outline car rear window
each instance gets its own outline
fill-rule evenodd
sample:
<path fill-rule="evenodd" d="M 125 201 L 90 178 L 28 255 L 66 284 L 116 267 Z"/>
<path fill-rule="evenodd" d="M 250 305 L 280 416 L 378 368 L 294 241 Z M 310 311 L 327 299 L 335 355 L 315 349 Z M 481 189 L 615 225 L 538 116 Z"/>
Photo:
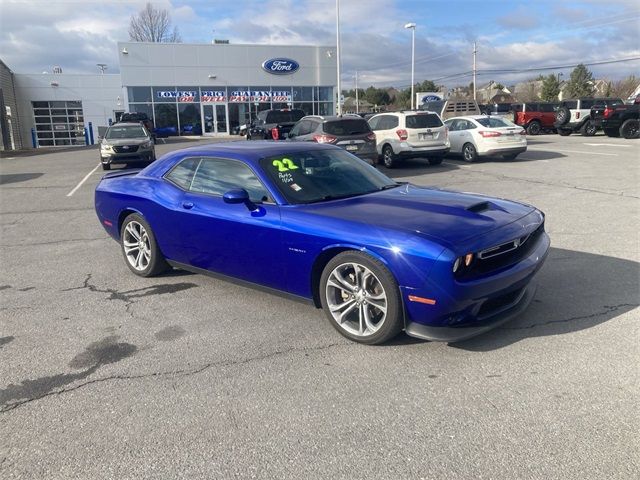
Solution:
<path fill-rule="evenodd" d="M 326 122 L 324 125 L 324 132 L 328 134 L 337 136 L 346 135 L 351 135 L 364 134 L 370 132 L 371 130 L 368 123 L 363 119 L 357 119 L 344 119 Z"/>
<path fill-rule="evenodd" d="M 410 115 L 406 116 L 406 128 L 416 129 L 421 128 L 436 128 L 442 126 L 443 124 L 439 117 L 434 114 L 418 114 L 416 115 Z"/>
<path fill-rule="evenodd" d="M 476 119 L 476 122 L 485 127 L 491 128 L 495 128 L 510 127 L 515 125 L 503 119 L 492 117 L 484 118 Z"/>
<path fill-rule="evenodd" d="M 266 118 L 265 123 L 289 123 L 296 122 L 305 116 L 304 112 L 300 110 L 295 110 L 291 111 L 277 111 L 269 112 Z"/>

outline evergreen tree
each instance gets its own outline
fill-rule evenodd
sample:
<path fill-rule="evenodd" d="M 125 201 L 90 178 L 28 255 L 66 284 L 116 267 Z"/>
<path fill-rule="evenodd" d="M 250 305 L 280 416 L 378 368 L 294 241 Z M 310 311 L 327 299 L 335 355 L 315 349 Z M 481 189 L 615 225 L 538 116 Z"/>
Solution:
<path fill-rule="evenodd" d="M 589 97 L 593 95 L 594 89 L 594 79 L 592 73 L 582 64 L 578 64 L 571 73 L 569 81 L 567 85 L 567 92 L 568 98 Z"/>
<path fill-rule="evenodd" d="M 542 100 L 548 102 L 553 102 L 557 101 L 560 91 L 560 83 L 558 79 L 555 74 L 551 74 L 543 78 L 541 93 L 540 95 Z"/>

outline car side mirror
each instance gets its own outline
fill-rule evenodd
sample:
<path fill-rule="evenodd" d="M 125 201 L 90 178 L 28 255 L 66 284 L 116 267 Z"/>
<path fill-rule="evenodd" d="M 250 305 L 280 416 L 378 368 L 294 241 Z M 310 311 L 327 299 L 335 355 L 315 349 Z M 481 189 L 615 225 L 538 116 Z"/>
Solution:
<path fill-rule="evenodd" d="M 244 189 L 234 189 L 224 193 L 223 198 L 223 202 L 230 204 L 239 204 L 243 203 L 251 211 L 257 210 L 257 206 L 250 200 L 248 192 Z"/>

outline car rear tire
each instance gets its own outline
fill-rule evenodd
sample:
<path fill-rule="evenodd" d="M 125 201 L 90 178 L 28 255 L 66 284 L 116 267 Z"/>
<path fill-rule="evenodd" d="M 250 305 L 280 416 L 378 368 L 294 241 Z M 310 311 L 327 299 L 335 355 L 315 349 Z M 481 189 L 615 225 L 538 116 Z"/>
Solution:
<path fill-rule="evenodd" d="M 557 112 L 556 115 L 556 123 L 559 125 L 563 125 L 569 122 L 571 117 L 571 113 L 569 109 L 566 107 L 560 107 Z"/>
<path fill-rule="evenodd" d="M 557 131 L 560 136 L 567 136 L 571 135 L 572 131 L 568 129 L 563 129 L 559 128 Z"/>
<path fill-rule="evenodd" d="M 440 165 L 443 161 L 443 157 L 430 157 L 432 158 L 428 158 L 428 160 L 429 164 L 434 166 L 436 165 Z"/>
<path fill-rule="evenodd" d="M 619 129 L 615 128 L 606 128 L 602 130 L 605 132 L 603 133 L 609 137 L 618 137 L 620 136 L 620 132 Z"/>
<path fill-rule="evenodd" d="M 102 163 L 102 169 L 106 171 L 111 169 L 111 165 L 109 164 Z"/>
<path fill-rule="evenodd" d="M 640 137 L 639 120 L 637 119 L 628 119 L 621 125 L 620 130 L 620 134 L 626 139 L 636 139 Z"/>
<path fill-rule="evenodd" d="M 533 121 L 527 126 L 526 131 L 528 135 L 539 135 L 541 131 L 541 125 L 538 121 Z"/>
<path fill-rule="evenodd" d="M 337 255 L 326 264 L 320 280 L 320 297 L 323 308 L 331 324 L 337 331 L 350 340 L 365 344 L 380 344 L 394 337 L 403 329 L 403 310 L 398 285 L 394 277 L 382 262 L 367 254 L 355 251 L 346 251 Z"/>
<path fill-rule="evenodd" d="M 474 162 L 477 158 L 477 151 L 475 147 L 472 143 L 467 143 L 463 145 L 462 152 L 463 159 L 467 162 Z"/>
<path fill-rule="evenodd" d="M 135 213 L 127 216 L 123 222 L 120 233 L 120 242 L 125 262 L 131 271 L 138 276 L 147 277 L 156 275 L 170 268 L 158 246 L 154 235 L 149 225 L 141 215 Z"/>
<path fill-rule="evenodd" d="M 597 127 L 596 126 L 591 120 L 587 120 L 583 125 L 580 130 L 581 135 L 584 136 L 593 136 L 595 135 L 597 131 Z"/>
<path fill-rule="evenodd" d="M 384 145 L 382 152 L 382 160 L 385 167 L 390 169 L 395 167 L 397 159 L 397 157 L 393 151 L 392 147 L 389 145 Z"/>

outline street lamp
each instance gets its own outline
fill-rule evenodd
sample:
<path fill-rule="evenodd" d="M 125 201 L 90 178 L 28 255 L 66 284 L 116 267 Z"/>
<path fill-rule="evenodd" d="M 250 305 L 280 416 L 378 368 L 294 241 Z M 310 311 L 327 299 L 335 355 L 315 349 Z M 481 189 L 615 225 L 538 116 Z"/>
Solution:
<path fill-rule="evenodd" d="M 414 92 L 414 77 L 415 55 L 415 33 L 416 23 L 408 23 L 404 25 L 404 29 L 412 29 L 412 44 L 411 67 L 411 109 L 414 110 L 415 95 Z"/>

